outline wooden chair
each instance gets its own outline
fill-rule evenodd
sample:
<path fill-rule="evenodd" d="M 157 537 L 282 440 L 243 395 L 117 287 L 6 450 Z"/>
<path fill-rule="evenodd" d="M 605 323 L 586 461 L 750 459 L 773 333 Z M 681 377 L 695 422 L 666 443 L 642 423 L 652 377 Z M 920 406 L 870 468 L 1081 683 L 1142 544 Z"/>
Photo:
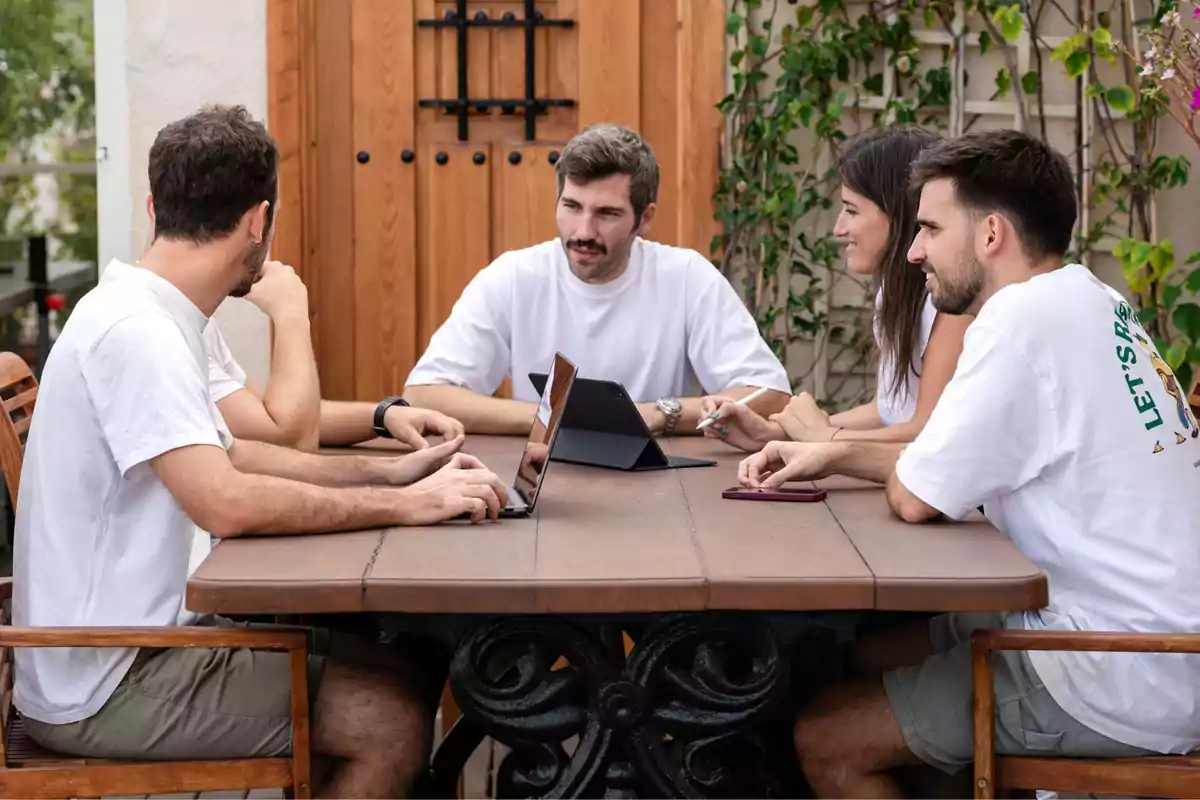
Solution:
<path fill-rule="evenodd" d="M 37 381 L 27 363 L 17 354 L 10 352 L 0 352 L 0 399 L 5 413 L 0 415 L 0 464 L 13 508 L 15 509 L 25 442 L 32 419 L 38 388 Z"/>
<path fill-rule="evenodd" d="M 10 625 L 8 606 L 12 593 L 12 579 L 0 578 L 0 725 L 0 797 L 48 798 L 61 797 L 95 797 L 283 788 L 291 797 L 311 798 L 307 669 L 307 635 L 303 630 L 201 627 L 197 626 L 149 627 L 16 628 Z M 129 761 L 78 758 L 45 751 L 30 739 L 12 702 L 14 672 L 13 647 L 245 647 L 289 652 L 291 663 L 292 753 L 290 757 L 167 762 Z M 15 507 L 25 438 L 29 429 L 38 386 L 27 364 L 16 353 L 0 353 L 0 396 L 6 413 L 0 415 L 0 465 Z"/>
<path fill-rule="evenodd" d="M 1084 651 L 1200 654 L 1200 636 L 1184 634 L 1133 634 L 1098 632 L 988 630 L 975 632 L 972 639 L 974 698 L 974 797 L 981 798 L 1004 796 L 1015 789 L 1107 794 L 1125 796 L 1188 798 L 1200 797 L 1200 755 L 1139 757 L 1106 759 L 1090 758 L 996 756 L 994 748 L 994 708 L 992 652 L 1002 650 Z"/>

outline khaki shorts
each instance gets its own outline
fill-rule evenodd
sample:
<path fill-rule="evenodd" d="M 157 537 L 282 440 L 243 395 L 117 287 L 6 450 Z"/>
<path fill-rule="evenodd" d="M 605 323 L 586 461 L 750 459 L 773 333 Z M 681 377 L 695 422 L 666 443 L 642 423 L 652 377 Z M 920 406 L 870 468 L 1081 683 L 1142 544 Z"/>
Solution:
<path fill-rule="evenodd" d="M 222 648 L 141 649 L 111 698 L 95 715 L 79 722 L 55 725 L 24 718 L 25 728 L 36 743 L 57 753 L 95 758 L 158 760 L 182 760 L 288 756 L 291 751 L 290 655 L 285 652 Z M 310 708 L 318 693 L 328 653 L 329 635 L 324 629 L 311 628 L 308 663 L 308 692 Z M 222 617 L 205 617 L 197 624 L 224 627 L 242 625 Z"/>
<path fill-rule="evenodd" d="M 970 636 L 975 629 L 1001 629 L 1006 627 L 1003 614 L 976 613 L 941 615 L 930 620 L 930 636 L 935 654 L 919 665 L 903 667 L 883 674 L 885 691 L 909 749 L 923 761 L 951 775 L 973 761 L 973 691 Z M 1150 755 L 1150 751 L 1120 743 L 1090 729 L 1070 717 L 1048 693 L 1024 651 L 997 651 L 993 657 L 996 702 L 995 743 L 997 752 L 1004 755 L 1111 757 Z"/>

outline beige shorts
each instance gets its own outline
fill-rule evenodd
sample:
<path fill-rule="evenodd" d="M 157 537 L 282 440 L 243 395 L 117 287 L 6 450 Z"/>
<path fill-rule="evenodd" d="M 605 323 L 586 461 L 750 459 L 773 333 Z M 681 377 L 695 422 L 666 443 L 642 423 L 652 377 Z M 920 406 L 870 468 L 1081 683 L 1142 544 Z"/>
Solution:
<path fill-rule="evenodd" d="M 288 756 L 291 750 L 290 656 L 285 652 L 222 648 L 142 649 L 110 699 L 94 716 L 69 724 L 54 725 L 24 718 L 25 728 L 36 743 L 59 754 L 98 758 L 157 760 L 217 759 Z M 324 629 L 309 628 L 308 689 L 310 708 L 317 695 L 328 655 L 329 635 Z M 224 627 L 242 624 L 211 616 L 197 623 Z"/>
<path fill-rule="evenodd" d="M 930 638 L 935 654 L 920 664 L 887 672 L 882 676 L 886 693 L 908 748 L 923 761 L 950 774 L 973 762 L 973 686 L 970 636 L 975 629 L 1004 629 L 1006 615 L 987 613 L 939 615 L 930 621 Z M 1058 705 L 1041 681 L 1024 651 L 998 651 L 993 655 L 995 698 L 995 743 L 997 752 L 1004 755 L 1026 755 L 1095 757 L 1149 756 L 1150 751 L 1117 742 L 1077 722 Z"/>

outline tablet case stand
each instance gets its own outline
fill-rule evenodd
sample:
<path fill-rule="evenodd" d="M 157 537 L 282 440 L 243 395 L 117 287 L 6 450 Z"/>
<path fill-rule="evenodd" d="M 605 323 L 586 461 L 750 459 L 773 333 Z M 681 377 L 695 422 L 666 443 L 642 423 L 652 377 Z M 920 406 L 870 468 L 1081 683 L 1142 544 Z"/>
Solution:
<path fill-rule="evenodd" d="M 636 406 L 621 384 L 611 381 L 577 377 L 566 405 L 551 458 L 551 460 L 630 471 L 640 471 L 691 467 L 714 466 L 716 461 L 666 455 L 647 428 Z M 532 373 L 528 376 L 539 395 L 545 390 L 546 374 Z"/>

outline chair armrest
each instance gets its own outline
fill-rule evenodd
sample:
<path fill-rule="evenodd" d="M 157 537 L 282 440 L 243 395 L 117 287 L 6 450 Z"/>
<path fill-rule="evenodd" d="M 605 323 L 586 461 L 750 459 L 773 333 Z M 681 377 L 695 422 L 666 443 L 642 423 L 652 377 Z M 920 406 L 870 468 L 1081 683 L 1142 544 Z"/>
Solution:
<path fill-rule="evenodd" d="M 175 648 L 200 647 L 236 647 L 307 652 L 308 636 L 305 631 L 255 628 L 215 628 L 203 626 L 141 627 L 24 627 L 0 626 L 0 647 L 152 647 Z"/>
<path fill-rule="evenodd" d="M 999 650 L 1078 651 L 1170 653 L 1200 653 L 1200 634 L 1125 633 L 1115 632 L 1038 630 L 976 630 L 972 636 L 972 649 L 987 651 Z"/>
<path fill-rule="evenodd" d="M 164 648 L 229 647 L 288 651 L 290 665 L 292 768 L 293 789 L 298 797 L 311 797 L 309 690 L 307 676 L 308 632 L 299 629 L 263 628 L 217 628 L 204 626 L 138 627 L 14 627 L 0 624 L 0 648 L 25 647 L 160 647 Z M 11 697 L 11 659 L 4 657 L 0 666 L 0 692 L 6 706 Z M 9 710 L 2 708 L 6 717 Z"/>
<path fill-rule="evenodd" d="M 1005 630 L 976 630 L 972 635 L 974 758 L 975 798 L 991 799 L 995 797 L 995 770 L 993 670 L 990 655 L 995 650 L 1045 651 L 1139 652 L 1154 653 L 1200 653 L 1200 634 L 1129 633 L 1100 631 Z"/>

